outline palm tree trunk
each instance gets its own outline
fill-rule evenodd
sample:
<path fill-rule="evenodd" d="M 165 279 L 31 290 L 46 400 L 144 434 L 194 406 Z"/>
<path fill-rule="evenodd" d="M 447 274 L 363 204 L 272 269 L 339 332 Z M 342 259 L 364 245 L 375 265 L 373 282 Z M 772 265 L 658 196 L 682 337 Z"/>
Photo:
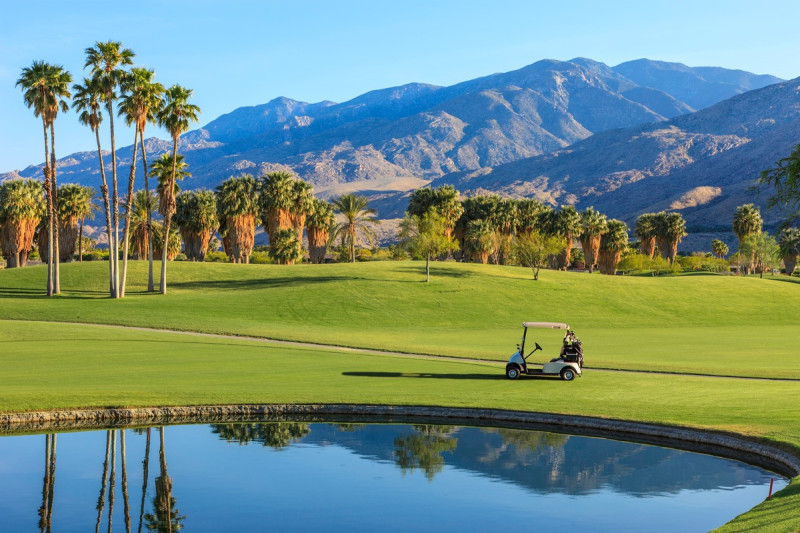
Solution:
<path fill-rule="evenodd" d="M 96 138 L 102 181 L 101 190 L 104 203 L 104 212 L 106 219 L 106 231 L 109 248 L 109 284 L 110 296 L 114 297 L 114 264 L 112 259 L 113 243 L 111 228 L 111 215 L 109 197 L 109 193 L 103 160 L 98 126 L 98 128 L 95 128 Z"/>
<path fill-rule="evenodd" d="M 105 507 L 105 500 L 106 484 L 108 472 L 109 458 L 111 442 L 111 431 L 107 430 L 107 436 L 105 458 L 103 465 L 103 470 L 101 482 L 101 489 L 96 508 L 97 508 L 98 512 L 96 523 L 96 528 L 95 533 L 99 533 L 99 529 L 102 518 L 102 513 Z"/>
<path fill-rule="evenodd" d="M 119 248 L 119 205 L 117 181 L 117 165 L 115 147 L 115 133 L 113 116 L 113 101 L 109 98 L 107 106 L 109 116 L 112 166 L 112 179 L 113 229 L 114 245 L 113 249 L 114 273 L 114 298 L 120 298 Z"/>
<path fill-rule="evenodd" d="M 166 281 L 166 271 L 167 257 L 169 245 L 169 235 L 172 213 L 172 203 L 171 200 L 165 214 L 165 218 L 163 238 L 162 262 L 161 269 L 160 290 L 161 294 L 166 294 L 167 290 Z M 178 140 L 176 136 L 173 140 L 173 165 L 171 177 L 163 192 L 171 197 L 174 191 L 174 185 L 176 170 L 177 144 Z"/>
<path fill-rule="evenodd" d="M 131 527 L 130 508 L 128 495 L 127 476 L 126 458 L 125 435 L 125 430 L 119 430 L 121 443 L 121 457 L 122 479 L 122 489 L 124 509 L 124 516 L 127 533 L 131 533 Z"/>
<path fill-rule="evenodd" d="M 143 481 L 138 528 L 137 533 L 141 533 L 142 529 L 143 512 L 144 508 L 148 483 L 149 467 L 150 440 L 151 436 L 151 428 L 147 428 L 147 432 L 145 452 L 145 456 L 143 462 Z"/>
<path fill-rule="evenodd" d="M 140 137 L 145 189 L 147 200 L 147 220 L 145 228 L 145 236 L 144 240 L 148 249 L 148 292 L 154 292 L 153 253 L 151 242 L 152 211 L 150 203 L 149 178 L 148 177 L 146 151 L 144 140 L 144 130 L 142 129 Z"/>
<path fill-rule="evenodd" d="M 54 209 L 52 222 L 53 228 L 53 254 L 52 258 L 53 264 L 53 290 L 54 294 L 60 294 L 60 263 L 59 240 L 58 213 L 57 175 L 55 149 L 54 130 L 54 121 L 50 121 L 50 127 L 51 141 L 50 145 L 51 153 L 51 174 L 52 178 L 51 183 L 53 203 Z"/>
<path fill-rule="evenodd" d="M 44 189 L 47 205 L 48 229 L 48 240 L 47 279 L 46 296 L 53 296 L 53 267 L 52 262 L 53 252 L 52 248 L 53 242 L 53 200 L 51 195 L 50 174 L 50 164 L 49 166 L 50 156 L 49 143 L 47 133 L 47 124 L 44 116 L 42 117 L 44 132 L 45 153 L 44 174 Z M 17 266 L 21 263 L 17 259 Z"/>
<path fill-rule="evenodd" d="M 355 227 L 352 222 L 349 227 L 350 252 L 351 258 L 351 262 L 355 263 L 355 244 L 356 232 Z"/>
<path fill-rule="evenodd" d="M 113 510 L 115 491 L 115 477 L 116 455 L 116 432 L 112 430 L 111 467 L 109 486 L 109 495 L 108 502 L 109 500 L 108 523 L 108 533 L 112 533 Z"/>
<path fill-rule="evenodd" d="M 42 497 L 42 504 L 38 511 L 39 517 L 39 523 L 40 531 L 45 532 L 47 525 L 47 505 L 49 501 L 50 471 L 50 453 L 51 449 L 50 438 L 50 434 L 46 434 L 45 447 L 45 472 L 43 480 Z"/>
<path fill-rule="evenodd" d="M 135 138 L 133 146 L 133 153 L 129 178 L 128 191 L 126 202 L 126 215 L 124 228 L 123 261 L 122 275 L 120 295 L 121 297 L 125 296 L 127 274 L 129 241 L 131 213 L 132 207 L 137 155 L 138 144 L 137 143 L 139 131 L 137 127 L 135 134 Z"/>
<path fill-rule="evenodd" d="M 83 228 L 83 224 L 84 220 L 82 219 L 80 220 L 79 229 L 79 239 L 78 243 L 79 253 L 79 262 L 83 262 L 82 242 Z"/>

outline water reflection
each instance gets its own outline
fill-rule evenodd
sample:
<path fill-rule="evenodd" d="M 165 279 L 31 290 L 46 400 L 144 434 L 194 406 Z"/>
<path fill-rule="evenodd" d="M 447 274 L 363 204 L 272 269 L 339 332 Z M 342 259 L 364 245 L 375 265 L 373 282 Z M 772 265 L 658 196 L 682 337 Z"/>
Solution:
<path fill-rule="evenodd" d="M 55 514 L 58 531 L 126 531 L 179 532 L 190 522 L 192 531 L 263 529 L 267 522 L 273 529 L 321 529 L 338 522 L 337 513 L 347 512 L 349 528 L 380 524 L 392 517 L 394 529 L 420 528 L 415 514 L 452 526 L 471 527 L 505 509 L 512 516 L 531 519 L 531 511 L 543 497 L 552 508 L 553 498 L 580 498 L 591 530 L 616 531 L 626 523 L 604 513 L 625 517 L 636 513 L 633 501 L 641 501 L 651 524 L 653 512 L 663 513 L 667 529 L 708 520 L 701 530 L 719 525 L 763 499 L 771 473 L 733 461 L 653 446 L 544 432 L 422 424 L 412 425 L 331 424 L 298 422 L 252 423 L 170 427 L 171 443 L 169 469 L 165 427 L 63 434 L 59 440 L 59 490 L 56 494 L 57 435 L 0 438 L 0 531 L 23 531 L 32 526 L 31 515 L 35 512 L 40 533 L 52 531 Z M 158 431 L 158 472 L 150 476 L 151 431 Z M 289 517 L 306 511 L 309 501 L 319 508 L 313 518 L 304 516 L 302 524 L 292 523 Z M 127 456 L 142 457 L 141 468 L 128 469 Z M 537 524 L 547 531 L 547 519 L 536 509 Z M 26 465 L 33 440 L 36 451 L 28 471 Z M 715 500 L 718 507 L 710 512 L 703 502 Z M 41 439 L 45 445 L 43 476 L 40 451 Z M 562 518 L 556 512 L 553 525 Z"/>

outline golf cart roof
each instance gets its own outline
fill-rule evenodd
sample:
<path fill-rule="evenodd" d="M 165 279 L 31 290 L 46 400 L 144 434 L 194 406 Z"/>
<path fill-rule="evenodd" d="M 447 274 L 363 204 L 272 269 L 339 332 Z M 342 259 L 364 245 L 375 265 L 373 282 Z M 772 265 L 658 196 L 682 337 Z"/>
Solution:
<path fill-rule="evenodd" d="M 546 322 L 523 322 L 523 326 L 527 328 L 536 328 L 559 329 L 570 329 L 569 325 L 564 323 Z"/>

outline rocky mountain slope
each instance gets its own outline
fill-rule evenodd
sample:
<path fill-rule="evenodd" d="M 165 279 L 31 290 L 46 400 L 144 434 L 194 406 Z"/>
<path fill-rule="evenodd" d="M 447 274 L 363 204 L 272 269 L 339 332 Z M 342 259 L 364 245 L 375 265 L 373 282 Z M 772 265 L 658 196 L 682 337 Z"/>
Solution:
<path fill-rule="evenodd" d="M 697 112 L 677 117 L 668 121 L 599 133 L 551 154 L 520 160 L 493 168 L 454 173 L 434 181 L 434 185 L 448 183 L 469 194 L 490 191 L 513 196 L 532 196 L 554 205 L 570 203 L 582 207 L 592 205 L 611 216 L 632 222 L 639 213 L 666 209 L 679 210 L 684 214 L 691 229 L 698 231 L 717 231 L 729 228 L 735 206 L 754 201 L 763 205 L 766 198 L 755 196 L 747 191 L 760 172 L 787 155 L 799 140 L 800 122 L 800 78 L 738 95 Z M 776 214 L 767 214 L 767 222 L 776 222 Z"/>
<path fill-rule="evenodd" d="M 345 103 L 321 102 L 312 104 L 281 98 L 259 106 L 240 108 L 182 136 L 180 151 L 185 154 L 194 178 L 184 183 L 185 188 L 212 187 L 229 176 L 247 172 L 257 175 L 273 168 L 288 168 L 314 184 L 321 197 L 362 190 L 376 196 L 409 190 L 447 174 L 478 171 L 560 150 L 600 132 L 658 122 L 693 111 L 692 105 L 681 99 L 680 79 L 669 82 L 670 73 L 685 77 L 691 75 L 695 83 L 687 92 L 710 101 L 720 98 L 719 81 L 699 83 L 703 70 L 676 65 L 662 76 L 645 76 L 646 68 L 633 68 L 627 63 L 614 68 L 588 59 L 579 58 L 569 61 L 544 60 L 515 71 L 490 75 L 448 87 L 414 84 L 369 92 Z M 91 151 L 69 155 L 59 161 L 59 182 L 100 183 L 95 153 Z M 725 87 L 734 92 L 774 80 L 769 77 L 719 69 L 714 80 L 725 78 Z M 169 143 L 153 138 L 147 140 L 151 158 L 170 149 Z M 1 174 L 0 180 L 18 175 L 40 177 L 40 166 L 31 166 L 20 172 Z M 131 147 L 118 150 L 120 169 L 130 164 Z M 620 71 L 640 80 L 635 81 Z"/>

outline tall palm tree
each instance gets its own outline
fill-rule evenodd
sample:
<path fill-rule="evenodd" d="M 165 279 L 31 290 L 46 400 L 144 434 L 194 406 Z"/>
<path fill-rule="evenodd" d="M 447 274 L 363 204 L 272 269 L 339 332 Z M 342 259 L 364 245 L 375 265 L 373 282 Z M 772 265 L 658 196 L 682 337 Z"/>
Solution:
<path fill-rule="evenodd" d="M 113 253 L 112 219 L 107 181 L 99 133 L 99 126 L 102 121 L 102 114 L 100 109 L 103 92 L 99 77 L 84 78 L 83 85 L 77 84 L 73 85 L 73 108 L 79 112 L 79 122 L 90 127 L 95 134 L 97 146 L 101 177 L 101 192 L 103 197 L 107 239 L 110 253 L 109 258 L 109 283 L 110 295 L 114 297 L 114 271 L 115 263 L 112 258 Z"/>
<path fill-rule="evenodd" d="M 683 237 L 687 235 L 685 225 L 685 221 L 680 213 L 674 212 L 667 213 L 662 211 L 656 214 L 655 222 L 656 226 L 656 242 L 661 254 L 663 258 L 669 260 L 670 264 L 674 263 L 677 252 L 678 245 Z"/>
<path fill-rule="evenodd" d="M 565 270 L 569 267 L 571 260 L 571 252 L 576 239 L 578 239 L 581 233 L 581 216 L 573 205 L 562 205 L 558 211 L 553 212 L 548 221 L 546 232 L 554 235 L 563 237 L 566 242 L 566 247 L 556 258 L 555 263 L 555 267 L 561 270 Z"/>
<path fill-rule="evenodd" d="M 43 203 L 44 198 L 42 187 L 35 179 L 13 179 L 0 184 L 0 228 L 2 228 L 2 238 L 0 242 L 8 268 L 25 266 L 29 252 L 32 248 L 35 232 L 40 220 L 45 214 Z"/>
<path fill-rule="evenodd" d="M 238 177 L 232 177 L 225 181 L 216 188 L 217 206 L 217 213 L 221 229 L 224 234 L 222 239 L 227 240 L 231 261 L 235 263 L 248 263 L 254 243 L 256 218 L 259 213 L 259 191 L 258 184 L 252 175 L 244 174 Z"/>
<path fill-rule="evenodd" d="M 655 250 L 656 232 L 656 213 L 646 213 L 639 216 L 635 222 L 634 231 L 634 235 L 640 242 L 639 246 L 641 253 L 652 259 Z"/>
<path fill-rule="evenodd" d="M 175 203 L 173 191 L 176 177 L 177 149 L 180 135 L 188 131 L 192 122 L 198 122 L 199 107 L 188 102 L 194 92 L 179 85 L 174 85 L 165 91 L 161 108 L 157 112 L 158 123 L 168 131 L 173 141 L 172 157 L 173 161 L 173 168 L 169 184 L 164 188 L 166 201 L 162 203 L 166 211 L 161 213 L 164 217 L 165 234 L 169 235 L 170 231 L 171 219 L 175 209 Z M 167 247 L 164 247 L 162 258 L 160 286 L 160 292 L 165 295 L 167 288 L 166 281 L 166 275 Z"/>
<path fill-rule="evenodd" d="M 133 199 L 137 154 L 137 139 L 141 141 L 144 171 L 145 191 L 149 192 L 149 182 L 147 174 L 145 149 L 143 139 L 145 128 L 148 122 L 155 123 L 156 119 L 155 113 L 159 110 L 162 102 L 161 98 L 164 92 L 164 86 L 153 81 L 154 71 L 143 68 L 132 68 L 129 74 L 123 78 L 121 85 L 122 97 L 119 108 L 119 115 L 125 119 L 127 126 L 135 126 L 135 134 L 126 201 L 126 212 L 130 212 Z M 126 218 L 123 241 L 124 245 L 121 290 L 121 296 L 124 296 L 127 276 L 128 249 L 130 226 L 130 220 Z M 152 257 L 150 258 L 149 269 L 148 290 L 153 291 Z M 145 230 L 149 232 L 149 227 L 152 221 L 149 213 Z"/>
<path fill-rule="evenodd" d="M 298 179 L 293 182 L 293 204 L 290 210 L 290 215 L 292 227 L 297 233 L 299 241 L 302 241 L 303 232 L 308 214 L 312 209 L 314 199 L 312 185 L 302 180 Z"/>
<path fill-rule="evenodd" d="M 271 244 L 278 230 L 293 227 L 292 220 L 292 213 L 295 203 L 295 178 L 291 173 L 284 171 L 275 171 L 260 177 L 259 201 L 261 212 L 262 223 L 268 235 Z"/>
<path fill-rule="evenodd" d="M 607 221 L 607 232 L 602 235 L 600 244 L 598 261 L 599 269 L 602 274 L 615 275 L 623 251 L 627 248 L 628 242 L 628 227 L 624 222 L 613 219 Z"/>
<path fill-rule="evenodd" d="M 333 200 L 332 204 L 339 213 L 343 219 L 340 223 L 336 225 L 330 238 L 334 240 L 341 236 L 344 242 L 348 247 L 351 262 L 355 262 L 355 252 L 359 232 L 363 235 L 369 244 L 373 244 L 376 237 L 372 226 L 380 223 L 373 217 L 378 213 L 373 209 L 369 208 L 367 198 L 359 195 L 347 194 Z"/>
<path fill-rule="evenodd" d="M 717 258 L 722 259 L 728 254 L 728 246 L 722 241 L 718 239 L 714 239 L 711 244 L 712 252 Z"/>
<path fill-rule="evenodd" d="M 188 260 L 203 262 L 207 251 L 211 233 L 218 225 L 216 199 L 213 192 L 205 189 L 180 193 L 176 199 L 176 211 L 174 220 L 179 229 L 184 242 L 184 250 Z"/>
<path fill-rule="evenodd" d="M 109 247 L 110 251 L 110 260 L 114 261 L 114 269 L 113 297 L 117 298 L 121 297 L 119 262 L 119 202 L 117 180 L 117 166 L 114 121 L 114 102 L 118 96 L 117 91 L 127 74 L 123 68 L 132 65 L 135 54 L 129 48 L 123 48 L 121 42 L 111 41 L 105 42 L 96 42 L 95 46 L 85 49 L 86 59 L 84 68 L 89 68 L 92 75 L 101 88 L 102 95 L 101 99 L 105 103 L 110 127 L 111 158 L 112 166 L 112 242 Z"/>
<path fill-rule="evenodd" d="M 592 273 L 598 258 L 601 236 L 608 231 L 606 216 L 590 207 L 581 213 L 581 232 L 580 239 L 584 254 L 586 265 L 590 273 Z"/>
<path fill-rule="evenodd" d="M 737 237 L 739 248 L 741 248 L 743 240 L 748 236 L 760 233 L 763 225 L 763 221 L 760 213 L 760 209 L 753 204 L 746 204 L 741 206 L 737 207 L 733 219 L 733 231 Z M 749 265 L 747 269 L 749 274 L 751 269 Z M 748 265 L 752 262 L 749 260 Z"/>
<path fill-rule="evenodd" d="M 786 274 L 791 276 L 795 269 L 800 251 L 800 229 L 796 228 L 785 228 L 780 233 L 778 237 L 779 253 L 784 263 Z"/>
<path fill-rule="evenodd" d="M 54 258 L 51 248 L 57 247 L 56 208 L 56 164 L 54 144 L 54 129 L 53 125 L 59 110 L 67 112 L 68 106 L 64 99 L 69 97 L 69 84 L 72 79 L 70 74 L 61 67 L 40 61 L 34 61 L 31 67 L 24 68 L 16 84 L 22 89 L 25 104 L 34 111 L 34 115 L 42 119 L 45 146 L 44 185 L 47 203 L 48 225 L 48 258 Z M 48 259 L 47 296 L 60 293 L 59 267 L 57 262 Z M 50 131 L 50 146 L 48 142 L 48 127 Z"/>
<path fill-rule="evenodd" d="M 335 216 L 333 210 L 333 206 L 327 201 L 318 199 L 314 199 L 312 208 L 307 218 L 307 229 L 309 248 L 310 261 L 315 264 L 323 263 L 327 252 L 330 233 L 335 223 Z"/>

